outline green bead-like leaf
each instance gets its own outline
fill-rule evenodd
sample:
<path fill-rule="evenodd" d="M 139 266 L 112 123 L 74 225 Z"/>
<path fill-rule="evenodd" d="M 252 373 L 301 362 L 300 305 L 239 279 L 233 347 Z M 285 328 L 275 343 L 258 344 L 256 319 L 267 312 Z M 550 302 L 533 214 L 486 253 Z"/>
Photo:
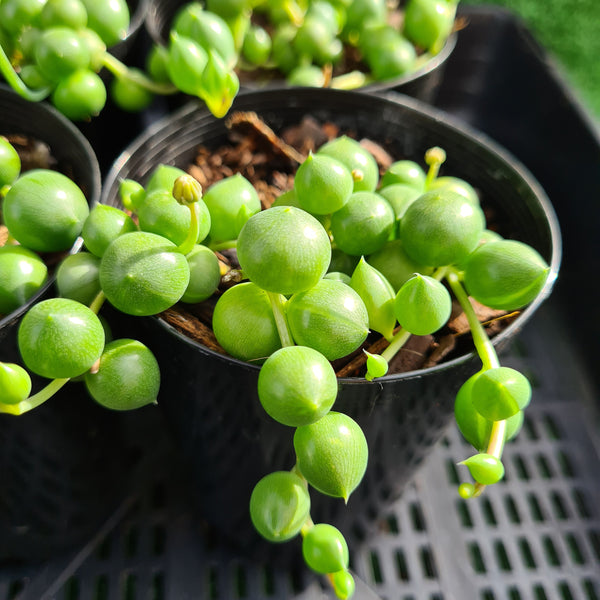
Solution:
<path fill-rule="evenodd" d="M 26 370 L 18 364 L 10 363 L 0 362 L 0 404 L 16 404 L 28 398 L 32 385 L 30 377 Z"/>
<path fill-rule="evenodd" d="M 391 339 L 396 322 L 394 307 L 396 294 L 392 287 L 382 274 L 361 258 L 351 277 L 350 285 L 359 295 L 365 304 L 369 317 L 369 328 L 380 333 L 387 339 Z"/>
<path fill-rule="evenodd" d="M 189 283 L 190 272 L 186 257 L 178 251 L 174 243 L 161 236 L 151 233 L 138 231 L 121 235 L 110 244 L 102 257 L 99 274 L 101 286 L 109 302 L 123 313 L 139 316 L 146 316 L 159 313 L 175 304 L 183 295 Z"/>
<path fill-rule="evenodd" d="M 237 246 L 237 254 L 242 270 L 249 279 L 265 290 L 286 295 L 312 288 L 323 277 L 329 265 L 331 254 L 331 245 L 326 231 L 316 219 L 306 212 L 292 206 L 280 206 L 258 212 L 247 221 L 239 234 Z"/>
<path fill-rule="evenodd" d="M 109 342 L 106 346 L 100 358 L 98 368 L 85 374 L 85 383 L 88 390 L 94 400 L 106 408 L 119 411 L 133 410 L 156 402 L 160 384 L 160 373 L 158 364 L 152 352 L 143 344 L 137 340 L 127 339 L 119 339 Z"/>
<path fill-rule="evenodd" d="M 482 372 L 474 381 L 472 390 L 473 406 L 484 417 L 493 421 L 505 420 L 515 415 L 529 404 L 531 397 L 531 386 L 526 377 L 514 369 L 507 367 L 496 367 Z"/>
<path fill-rule="evenodd" d="M 454 409 L 455 418 L 458 428 L 465 439 L 479 451 L 483 451 L 488 445 L 493 424 L 493 421 L 485 418 L 476 410 L 473 401 L 473 385 L 480 374 L 478 373 L 469 378 L 461 387 L 458 392 L 455 400 Z M 521 428 L 524 417 L 523 411 L 519 410 L 516 414 L 508 418 L 506 423 L 505 440 L 510 440 L 518 433 Z"/>
<path fill-rule="evenodd" d="M 332 582 L 336 596 L 341 600 L 347 600 L 353 597 L 355 590 L 355 582 L 351 573 L 346 570 L 342 570 L 333 574 L 332 578 Z"/>
<path fill-rule="evenodd" d="M 221 274 L 219 260 L 213 251 L 207 247 L 197 244 L 186 256 L 190 272 L 190 280 L 185 292 L 180 301 L 187 303 L 198 303 L 210 297 L 218 288 L 221 278 Z"/>
<path fill-rule="evenodd" d="M 202 74 L 200 88 L 197 95 L 203 99 L 211 113 L 217 118 L 221 118 L 225 116 L 229 110 L 239 90 L 240 86 L 239 80 L 235 72 L 232 68 L 228 67 L 222 57 L 215 50 L 209 50 L 207 63 Z"/>
<path fill-rule="evenodd" d="M 48 379 L 77 377 L 89 369 L 100 356 L 104 348 L 105 338 L 104 329 L 96 314 L 80 303 L 73 300 L 62 298 L 52 298 L 35 304 L 22 319 L 18 331 L 18 340 L 19 348 L 24 364 L 31 371 Z"/>
<path fill-rule="evenodd" d="M 145 186 L 145 192 L 147 195 L 159 190 L 164 190 L 172 193 L 175 182 L 180 176 L 186 175 L 185 171 L 172 165 L 164 164 L 159 164 L 153 169 L 149 179 Z"/>
<path fill-rule="evenodd" d="M 270 416 L 282 424 L 295 427 L 308 425 L 318 420 L 330 410 L 336 400 L 338 389 L 337 378 L 331 364 L 322 354 L 311 348 L 300 346 L 288 346 L 275 351 L 265 362 L 260 371 L 258 381 L 258 396 L 263 407 Z"/>
<path fill-rule="evenodd" d="M 82 235 L 86 248 L 97 257 L 101 257 L 108 246 L 114 239 L 120 235 L 137 230 L 137 226 L 131 217 L 123 211 L 115 207 L 102 204 L 98 204 L 91 210 L 89 215 L 83 224 Z"/>
<path fill-rule="evenodd" d="M 286 541 L 296 536 L 307 521 L 310 511 L 310 499 L 305 482 L 295 473 L 284 471 L 278 471 L 267 475 L 260 480 L 253 489 L 250 500 L 250 514 L 252 522 L 257 531 L 266 539 L 272 542 L 281 542 Z"/>
<path fill-rule="evenodd" d="M 367 262 L 385 276 L 396 292 L 401 288 L 404 283 L 414 276 L 415 272 L 424 275 L 431 275 L 435 270 L 431 267 L 427 267 L 418 263 L 409 257 L 404 250 L 402 241 L 399 239 L 395 239 L 388 242 L 378 251 L 372 254 L 367 257 Z"/>
<path fill-rule="evenodd" d="M 427 335 L 433 333 L 442 327 L 449 319 L 452 307 L 452 302 L 449 292 L 442 283 L 432 277 L 416 274 L 401 287 L 396 296 L 394 306 L 395 314 L 401 326 L 408 331 L 416 335 Z"/>
<path fill-rule="evenodd" d="M 205 191 L 203 199 L 210 213 L 211 219 L 210 237 L 211 241 L 218 241 L 235 240 L 246 221 L 261 210 L 261 204 L 256 190 L 247 179 L 239 173 L 215 182 Z"/>
<path fill-rule="evenodd" d="M 375 378 L 384 376 L 388 371 L 389 365 L 387 361 L 383 356 L 376 354 L 369 353 L 368 351 L 364 350 L 364 351 L 367 356 L 366 367 L 367 365 L 367 373 L 365 377 L 367 380 L 371 380 Z"/>
<path fill-rule="evenodd" d="M 435 267 L 448 265 L 460 262 L 476 248 L 485 225 L 485 218 L 482 211 L 478 206 L 474 206 L 462 196 L 450 190 L 442 189 L 424 193 L 408 207 L 400 223 L 400 235 L 406 253 L 414 260 L 422 264 Z"/>
<path fill-rule="evenodd" d="M 314 348 L 323 354 L 327 359 L 332 360 L 348 355 L 359 347 L 367 337 L 369 330 L 369 318 L 367 309 L 361 297 L 350 287 L 342 282 L 329 279 L 322 279 L 310 289 L 293 295 L 287 303 L 287 318 L 292 337 L 297 344 Z"/>
<path fill-rule="evenodd" d="M 486 453 L 481 453 L 468 458 L 460 463 L 468 467 L 472 477 L 479 483 L 485 485 L 491 485 L 501 480 L 504 475 L 504 467 L 501 461 L 496 457 Z"/>
<path fill-rule="evenodd" d="M 186 37 L 192 40 L 200 46 L 207 52 L 213 50 L 221 56 L 228 68 L 232 68 L 236 64 L 237 56 L 233 35 L 225 20 L 217 14 L 209 10 L 204 10 L 200 2 L 189 2 L 177 14 L 173 22 L 172 28 L 178 35 Z"/>
<path fill-rule="evenodd" d="M 203 85 L 202 78 L 203 73 L 208 61 L 208 54 L 202 47 L 191 39 L 180 35 L 172 31 L 170 35 L 169 54 L 167 65 L 169 76 L 174 85 L 184 93 L 195 96 L 199 96 L 202 92 Z"/>
<path fill-rule="evenodd" d="M 550 272 L 550 268 L 538 252 L 528 245 L 514 240 L 499 240 L 485 243 L 478 247 L 467 259 L 464 269 L 464 283 L 469 294 L 484 305 L 501 310 L 514 310 L 522 307 L 531 302 L 543 288 Z"/>
<path fill-rule="evenodd" d="M 88 252 L 81 252 L 65 257 L 59 266 L 56 275 L 56 280 L 59 296 L 72 299 L 86 305 L 90 305 L 100 291 L 99 271 L 100 263 L 100 258 Z"/>
<path fill-rule="evenodd" d="M 424 191 L 426 176 L 422 167 L 416 162 L 408 160 L 400 160 L 391 164 L 384 173 L 381 179 L 380 186 L 383 188 L 393 184 L 405 184 L 415 188 L 420 192 Z"/>
<path fill-rule="evenodd" d="M 353 187 L 353 191 L 365 190 L 368 191 L 374 191 L 377 185 L 379 178 L 379 171 L 377 163 L 372 154 L 367 150 L 357 141 L 347 136 L 343 135 L 331 140 L 319 148 L 317 154 L 325 154 L 334 158 L 344 164 L 352 175 L 354 183 Z"/>
<path fill-rule="evenodd" d="M 443 189 L 449 189 L 461 195 L 476 207 L 480 205 L 478 194 L 471 184 L 464 180 L 453 176 L 442 176 L 434 179 L 428 186 L 428 191 Z"/>
<path fill-rule="evenodd" d="M 324 215 L 332 213 L 343 207 L 349 199 L 353 189 L 354 183 L 351 173 L 344 163 L 333 157 L 326 154 L 310 153 L 297 170 L 294 181 L 294 189 L 297 202 L 301 208 L 312 214 L 319 215 Z"/>
<path fill-rule="evenodd" d="M 43 260 L 34 252 L 20 245 L 0 246 L 0 314 L 8 314 L 25 304 L 42 286 L 47 281 L 47 267 Z"/>
<path fill-rule="evenodd" d="M 31 250 L 42 252 L 62 251 L 70 249 L 81 232 L 83 224 L 89 213 L 88 203 L 81 189 L 69 178 L 58 172 L 42 169 L 35 169 L 22 174 L 10 188 L 4 198 L 2 207 L 4 222 L 13 237 L 23 245 Z"/>
<path fill-rule="evenodd" d="M 368 459 L 368 448 L 365 436 L 357 423 L 348 416 L 338 412 L 331 411 L 313 424 L 297 428 L 294 438 L 294 447 L 296 451 L 298 468 L 302 474 L 313 487 L 322 493 L 330 496 L 343 498 L 347 500 L 364 476 Z"/>
<path fill-rule="evenodd" d="M 213 314 L 212 325 L 215 336 L 219 343 L 229 355 L 242 360 L 249 361 L 264 360 L 275 351 L 281 347 L 281 342 L 274 317 L 272 307 L 267 293 L 252 282 L 244 282 L 236 285 L 226 290 L 218 299 Z"/>
<path fill-rule="evenodd" d="M 342 207 L 332 214 L 330 229 L 337 247 L 348 254 L 358 256 L 370 254 L 382 248 L 390 237 L 395 224 L 395 216 L 391 205 L 381 196 L 375 192 L 359 191 L 353 193 Z"/>
<path fill-rule="evenodd" d="M 16 180 L 20 173 L 21 167 L 21 162 L 19 154 L 6 138 L 0 136 L 0 188 L 6 185 L 10 185 Z"/>
<path fill-rule="evenodd" d="M 321 574 L 326 574 L 335 573 L 348 568 L 349 554 L 347 543 L 342 533 L 335 527 L 326 523 L 319 523 L 310 528 L 303 536 L 302 551 L 305 562 L 314 571 Z"/>

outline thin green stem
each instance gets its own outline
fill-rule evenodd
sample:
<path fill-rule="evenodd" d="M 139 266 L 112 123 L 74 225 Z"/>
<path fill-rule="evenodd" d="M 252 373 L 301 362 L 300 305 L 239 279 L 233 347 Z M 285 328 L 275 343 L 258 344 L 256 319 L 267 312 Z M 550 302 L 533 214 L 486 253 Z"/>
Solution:
<path fill-rule="evenodd" d="M 186 239 L 177 247 L 178 251 L 185 255 L 192 251 L 197 242 L 199 234 L 199 207 L 197 202 L 194 202 L 187 205 L 190 211 L 191 218 L 190 225 Z"/>
<path fill-rule="evenodd" d="M 237 247 L 237 239 L 230 240 L 219 242 L 209 243 L 209 248 L 216 252 L 231 249 Z"/>
<path fill-rule="evenodd" d="M 491 342 L 477 316 L 467 294 L 460 282 L 457 271 L 451 270 L 445 275 L 448 282 L 460 304 L 467 318 L 477 352 L 483 364 L 483 370 L 500 367 L 500 363 L 496 352 Z M 503 451 L 506 433 L 506 420 L 493 422 L 486 452 L 500 460 Z M 483 492 L 485 485 L 476 482 L 473 496 L 478 496 Z"/>
<path fill-rule="evenodd" d="M 295 345 L 290 332 L 285 314 L 285 297 L 277 293 L 266 291 L 270 301 L 274 316 L 276 325 L 283 348 L 284 347 Z"/>
<path fill-rule="evenodd" d="M 351 90 L 365 86 L 368 82 L 366 75 L 360 71 L 356 70 L 344 74 L 335 76 L 331 80 L 330 87 L 334 89 Z"/>
<path fill-rule="evenodd" d="M 11 88 L 22 97 L 33 102 L 38 102 L 44 100 L 51 92 L 51 87 L 46 87 L 36 90 L 32 90 L 23 82 L 14 69 L 9 59 L 1 45 L 0 46 L 0 71 Z"/>
<path fill-rule="evenodd" d="M 16 404 L 4 404 L 0 403 L 0 413 L 4 413 L 16 415 L 21 415 L 41 405 L 49 399 L 69 381 L 69 378 L 64 378 L 62 379 L 54 379 L 38 392 L 26 399 Z"/>
<path fill-rule="evenodd" d="M 500 364 L 495 350 L 476 314 L 466 292 L 461 284 L 457 272 L 450 269 L 446 275 L 446 279 L 460 304 L 466 316 L 477 352 L 482 361 L 484 369 L 497 368 Z"/>
<path fill-rule="evenodd" d="M 95 314 L 98 314 L 103 304 L 106 299 L 104 292 L 100 290 L 92 302 L 89 307 Z"/>
<path fill-rule="evenodd" d="M 406 343 L 410 337 L 411 333 L 405 329 L 401 329 L 393 336 L 389 345 L 381 352 L 381 356 L 389 363 L 392 359 L 397 353 Z"/>
<path fill-rule="evenodd" d="M 128 80 L 153 93 L 161 95 L 175 94 L 178 90 L 173 84 L 160 83 L 152 80 L 142 72 L 138 70 L 132 70 L 109 52 L 105 52 L 103 56 L 102 64 L 114 75 L 119 78 L 123 78 Z"/>
<path fill-rule="evenodd" d="M 430 185 L 437 176 L 440 168 L 446 159 L 446 153 L 442 148 L 434 147 L 427 150 L 425 156 L 425 160 L 429 167 L 425 183 L 425 189 L 428 189 Z"/>

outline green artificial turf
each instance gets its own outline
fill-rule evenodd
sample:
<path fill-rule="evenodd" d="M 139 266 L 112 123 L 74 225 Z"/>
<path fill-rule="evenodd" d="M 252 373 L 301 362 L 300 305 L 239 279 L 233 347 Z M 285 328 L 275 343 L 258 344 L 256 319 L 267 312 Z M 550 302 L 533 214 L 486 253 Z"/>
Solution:
<path fill-rule="evenodd" d="M 575 93 L 596 119 L 600 119 L 600 0 L 460 0 L 463 5 L 473 5 L 492 4 L 509 9 L 521 17 L 539 43 L 543 45 L 553 57 L 565 78 L 571 85 Z"/>

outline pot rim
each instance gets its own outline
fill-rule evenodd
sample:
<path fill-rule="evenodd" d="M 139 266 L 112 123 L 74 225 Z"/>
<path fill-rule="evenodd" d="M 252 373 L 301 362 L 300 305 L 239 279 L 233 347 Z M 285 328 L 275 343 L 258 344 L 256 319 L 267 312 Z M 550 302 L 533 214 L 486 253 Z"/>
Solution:
<path fill-rule="evenodd" d="M 394 91 L 372 94 L 359 90 L 346 91 L 327 88 L 295 88 L 295 94 L 302 95 L 326 94 L 330 96 L 353 97 L 371 106 L 375 101 L 392 106 L 396 105 L 420 114 L 453 130 L 457 133 L 484 147 L 501 161 L 510 164 L 511 168 L 533 192 L 545 216 L 550 235 L 551 255 L 548 262 L 550 271 L 544 287 L 532 302 L 524 308 L 515 320 L 490 341 L 497 346 L 520 330 L 550 294 L 557 279 L 562 257 L 562 242 L 559 222 L 553 206 L 545 191 L 526 166 L 511 153 L 487 135 L 458 118 L 415 98 Z M 106 176 L 100 202 L 107 203 L 106 193 L 118 179 L 120 171 L 129 158 L 150 140 L 174 121 L 179 121 L 196 112 L 207 113 L 207 109 L 197 101 L 193 100 L 171 113 L 156 121 L 140 136 L 130 144 L 116 160 Z M 353 377 L 337 378 L 344 385 L 382 384 L 388 382 L 423 377 L 464 364 L 478 356 L 474 350 L 431 367 L 383 376 L 370 382 L 363 378 Z M 258 372 L 261 367 L 212 350 L 183 334 L 157 314 L 149 318 L 155 319 L 159 325 L 197 350 L 245 369 Z M 248 103 L 248 99 L 283 92 L 282 87 L 275 90 L 241 91 L 238 97 Z M 231 111 L 236 110 L 235 101 Z"/>
<path fill-rule="evenodd" d="M 52 144 L 59 142 L 63 143 L 65 137 L 69 136 L 91 160 L 85 169 L 90 169 L 90 188 L 86 197 L 90 208 L 99 203 L 101 195 L 101 174 L 99 164 L 94 150 L 88 140 L 76 126 L 53 106 L 46 102 L 35 103 L 24 99 L 15 92 L 5 82 L 0 82 L 0 97 L 4 97 L 23 107 L 31 107 L 31 110 L 38 113 L 35 117 L 54 121 L 68 134 Z M 39 301 L 42 296 L 46 294 L 55 283 L 55 274 L 49 276 L 45 284 L 24 304 L 10 313 L 0 318 L 0 329 L 20 319 L 31 306 Z M 74 254 L 80 251 L 83 245 L 83 239 L 79 235 L 68 254 Z M 24 132 L 28 135 L 35 136 L 35 132 Z"/>
<path fill-rule="evenodd" d="M 456 47 L 459 29 L 453 29 L 439 52 L 431 56 L 415 70 L 405 74 L 385 80 L 371 82 L 356 89 L 371 93 L 387 90 L 405 85 L 420 80 L 445 63 Z M 144 5 L 144 24 L 150 38 L 156 43 L 164 46 L 165 42 L 157 22 L 156 2 L 152 0 L 140 0 Z M 241 88 L 254 91 L 281 88 L 293 89 L 301 86 L 293 86 L 286 83 L 283 77 L 272 80 L 253 82 L 241 84 Z M 184 2 L 181 7 L 185 6 Z"/>

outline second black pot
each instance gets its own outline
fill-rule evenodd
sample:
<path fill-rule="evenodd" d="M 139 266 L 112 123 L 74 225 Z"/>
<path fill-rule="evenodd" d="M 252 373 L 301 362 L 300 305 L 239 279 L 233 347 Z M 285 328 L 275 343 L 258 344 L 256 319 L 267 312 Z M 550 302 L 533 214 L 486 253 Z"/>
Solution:
<path fill-rule="evenodd" d="M 153 350 L 161 366 L 162 380 L 159 403 L 173 432 L 203 516 L 221 534 L 246 547 L 256 548 L 258 537 L 249 524 L 248 505 L 251 490 L 260 477 L 276 469 L 290 469 L 295 463 L 292 444 L 293 430 L 271 420 L 261 408 L 256 391 L 259 368 L 214 352 L 196 343 L 159 317 L 135 319 L 116 315 L 116 327 L 133 333 Z M 448 155 L 443 172 L 471 181 L 502 223 L 504 236 L 527 242 L 538 250 L 551 265 L 551 274 L 541 294 L 493 343 L 501 349 L 530 318 L 550 292 L 560 264 L 560 234 L 552 206 L 539 185 L 521 165 L 488 138 L 415 100 L 399 95 L 386 97 L 330 90 L 298 89 L 248 93 L 238 96 L 232 110 L 254 111 L 276 131 L 301 121 L 304 116 L 335 123 L 341 130 L 379 142 L 395 159 L 406 158 L 422 162 L 426 148 L 441 146 Z M 475 354 L 470 351 L 432 368 L 384 377 L 373 382 L 349 378 L 341 379 L 335 409 L 354 417 L 364 431 L 371 449 L 366 477 L 347 503 L 313 493 L 312 519 L 334 523 L 350 537 L 367 530 L 393 499 L 397 498 L 425 456 L 430 452 L 452 419 L 454 395 L 463 381 L 481 365 Z M 121 178 L 132 178 L 144 183 L 157 163 L 168 163 L 184 168 L 192 163 L 199 143 L 213 149 L 227 141 L 226 125 L 193 102 L 151 128 L 133 143 L 115 164 L 106 181 L 102 202 L 118 205 L 118 185 Z"/>

